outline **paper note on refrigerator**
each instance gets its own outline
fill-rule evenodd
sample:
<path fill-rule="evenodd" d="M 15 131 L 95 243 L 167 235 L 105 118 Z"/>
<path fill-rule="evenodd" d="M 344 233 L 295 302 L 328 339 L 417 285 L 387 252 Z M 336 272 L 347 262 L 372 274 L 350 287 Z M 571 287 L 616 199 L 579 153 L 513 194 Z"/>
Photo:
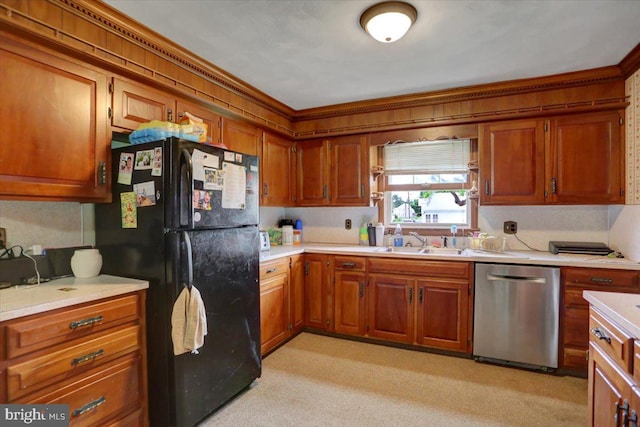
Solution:
<path fill-rule="evenodd" d="M 205 167 L 208 168 L 219 169 L 220 165 L 220 160 L 218 156 L 195 149 L 194 149 L 192 153 L 193 176 L 193 180 L 201 181 L 205 181 Z"/>
<path fill-rule="evenodd" d="M 221 207 L 227 209 L 245 209 L 246 205 L 246 167 L 224 162 L 223 164 L 224 178 L 224 183 L 222 191 Z"/>

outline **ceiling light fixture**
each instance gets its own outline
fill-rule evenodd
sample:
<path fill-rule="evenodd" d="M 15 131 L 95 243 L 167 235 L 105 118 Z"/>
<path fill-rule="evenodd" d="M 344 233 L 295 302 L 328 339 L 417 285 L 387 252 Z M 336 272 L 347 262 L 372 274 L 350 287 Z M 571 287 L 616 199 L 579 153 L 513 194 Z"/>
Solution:
<path fill-rule="evenodd" d="M 408 3 L 396 1 L 389 1 L 376 4 L 372 6 L 363 12 L 360 18 L 360 24 L 365 31 L 376 40 L 385 43 L 391 43 L 396 41 L 403 37 L 416 20 L 418 14 L 416 9 Z"/>

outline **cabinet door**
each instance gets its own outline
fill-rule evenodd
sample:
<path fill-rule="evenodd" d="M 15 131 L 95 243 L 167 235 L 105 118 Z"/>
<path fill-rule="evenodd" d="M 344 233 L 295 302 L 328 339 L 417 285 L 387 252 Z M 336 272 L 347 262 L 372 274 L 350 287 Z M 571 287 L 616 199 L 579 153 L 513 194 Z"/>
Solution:
<path fill-rule="evenodd" d="M 330 201 L 331 205 L 346 206 L 369 206 L 369 172 L 368 145 L 366 136 L 359 136 L 331 140 L 329 145 L 331 172 Z"/>
<path fill-rule="evenodd" d="M 261 329 L 261 353 L 264 354 L 285 340 L 288 336 L 289 331 L 288 294 L 288 278 L 286 273 L 260 280 L 260 307 Z"/>
<path fill-rule="evenodd" d="M 298 206 L 320 206 L 329 204 L 329 175 L 328 142 L 320 140 L 306 141 L 298 144 L 297 149 L 298 179 Z"/>
<path fill-rule="evenodd" d="M 267 206 L 289 206 L 295 204 L 295 174 L 296 166 L 294 152 L 295 142 L 264 132 L 263 136 L 261 168 L 262 186 L 262 205 Z"/>
<path fill-rule="evenodd" d="M 0 198 L 55 200 L 104 201 L 109 199 L 109 153 L 110 136 L 107 131 L 108 79 L 106 74 L 2 37 L 0 43 L 0 92 L 2 98 L 0 113 L 3 118 L 0 140 Z"/>
<path fill-rule="evenodd" d="M 625 400 L 628 404 L 632 392 L 632 388 L 625 375 L 592 341 L 589 347 L 590 352 L 588 389 L 589 427 L 618 427 L 623 425 Z"/>
<path fill-rule="evenodd" d="M 363 336 L 365 332 L 365 283 L 366 279 L 365 274 L 361 272 L 335 271 L 335 288 L 334 292 L 335 298 L 334 306 L 335 320 L 335 331 L 338 333 Z"/>
<path fill-rule="evenodd" d="M 290 284 L 289 288 L 290 314 L 290 328 L 293 334 L 301 330 L 304 326 L 304 255 L 297 255 L 290 258 L 290 275 L 289 280 Z"/>
<path fill-rule="evenodd" d="M 584 203 L 595 204 L 624 203 L 623 146 L 621 131 L 620 115 L 615 111 L 557 118 L 550 121 L 548 181 L 550 196 L 550 202 L 572 204 Z"/>
<path fill-rule="evenodd" d="M 222 143 L 227 146 L 230 150 L 251 155 L 258 156 L 260 141 L 262 133 L 259 128 L 250 124 L 236 121 L 224 117 L 222 120 Z"/>
<path fill-rule="evenodd" d="M 469 344 L 469 283 L 465 281 L 459 281 L 435 279 L 418 280 L 417 323 L 417 343 L 431 347 L 457 351 L 468 351 Z"/>
<path fill-rule="evenodd" d="M 203 120 L 203 121 L 207 126 L 207 139 L 206 144 L 221 144 L 221 116 L 209 109 L 187 102 L 178 99 L 177 104 L 177 113 L 176 122 L 179 123 L 183 118 L 186 111 L 197 117 Z"/>
<path fill-rule="evenodd" d="M 145 123 L 152 120 L 167 121 L 173 122 L 176 118 L 174 114 L 176 110 L 176 99 L 162 91 L 116 78 L 113 78 L 113 101 L 112 125 L 118 127 L 129 130 L 136 130 L 141 123 Z"/>
<path fill-rule="evenodd" d="M 305 275 L 304 279 L 305 317 L 305 326 L 325 330 L 332 329 L 329 313 L 330 312 L 329 301 L 331 293 L 329 287 L 330 280 L 329 273 L 330 260 L 329 256 L 320 254 L 305 254 Z"/>
<path fill-rule="evenodd" d="M 540 120 L 519 120 L 510 122 L 494 123 L 480 126 L 479 159 L 481 205 L 544 204 L 545 154 L 544 122 Z"/>
<path fill-rule="evenodd" d="M 414 305 L 415 279 L 394 275 L 370 274 L 369 278 L 368 309 L 368 336 L 407 343 L 412 343 L 414 335 Z"/>

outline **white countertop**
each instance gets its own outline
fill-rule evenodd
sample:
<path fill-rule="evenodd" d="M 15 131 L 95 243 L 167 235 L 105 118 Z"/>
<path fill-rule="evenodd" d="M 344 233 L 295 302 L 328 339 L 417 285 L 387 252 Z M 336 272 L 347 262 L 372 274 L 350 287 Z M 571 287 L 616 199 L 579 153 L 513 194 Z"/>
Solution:
<path fill-rule="evenodd" d="M 617 293 L 590 291 L 583 291 L 583 297 L 591 304 L 625 330 L 635 337 L 640 337 L 640 294 Z"/>
<path fill-rule="evenodd" d="M 36 285 L 22 285 L 0 290 L 0 321 L 3 321 L 77 304 L 115 296 L 148 288 L 148 281 L 105 275 L 101 275 L 93 278 L 80 279 L 73 277 L 58 279 Z"/>
<path fill-rule="evenodd" d="M 467 249 L 460 255 L 442 254 L 421 254 L 402 252 L 378 252 L 382 247 L 376 247 L 342 244 L 307 243 L 297 246 L 274 246 L 268 251 L 260 252 L 260 261 L 266 261 L 302 253 L 323 253 L 339 255 L 351 255 L 385 257 L 408 258 L 426 260 L 440 260 L 501 263 L 516 264 L 583 267 L 634 270 L 640 271 L 640 263 L 624 259 L 614 259 L 603 256 L 572 254 L 553 254 L 548 252 L 526 251 L 506 251 L 502 253 L 493 253 Z"/>

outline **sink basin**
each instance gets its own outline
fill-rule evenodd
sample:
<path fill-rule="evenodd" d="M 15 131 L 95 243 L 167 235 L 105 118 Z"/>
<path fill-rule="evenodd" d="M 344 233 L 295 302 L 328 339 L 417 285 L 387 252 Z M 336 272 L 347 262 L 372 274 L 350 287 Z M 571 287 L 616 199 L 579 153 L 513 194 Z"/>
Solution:
<path fill-rule="evenodd" d="M 463 251 L 459 249 L 453 248 L 421 247 L 383 247 L 375 249 L 375 252 L 395 253 L 404 254 L 436 255 L 464 255 Z"/>

